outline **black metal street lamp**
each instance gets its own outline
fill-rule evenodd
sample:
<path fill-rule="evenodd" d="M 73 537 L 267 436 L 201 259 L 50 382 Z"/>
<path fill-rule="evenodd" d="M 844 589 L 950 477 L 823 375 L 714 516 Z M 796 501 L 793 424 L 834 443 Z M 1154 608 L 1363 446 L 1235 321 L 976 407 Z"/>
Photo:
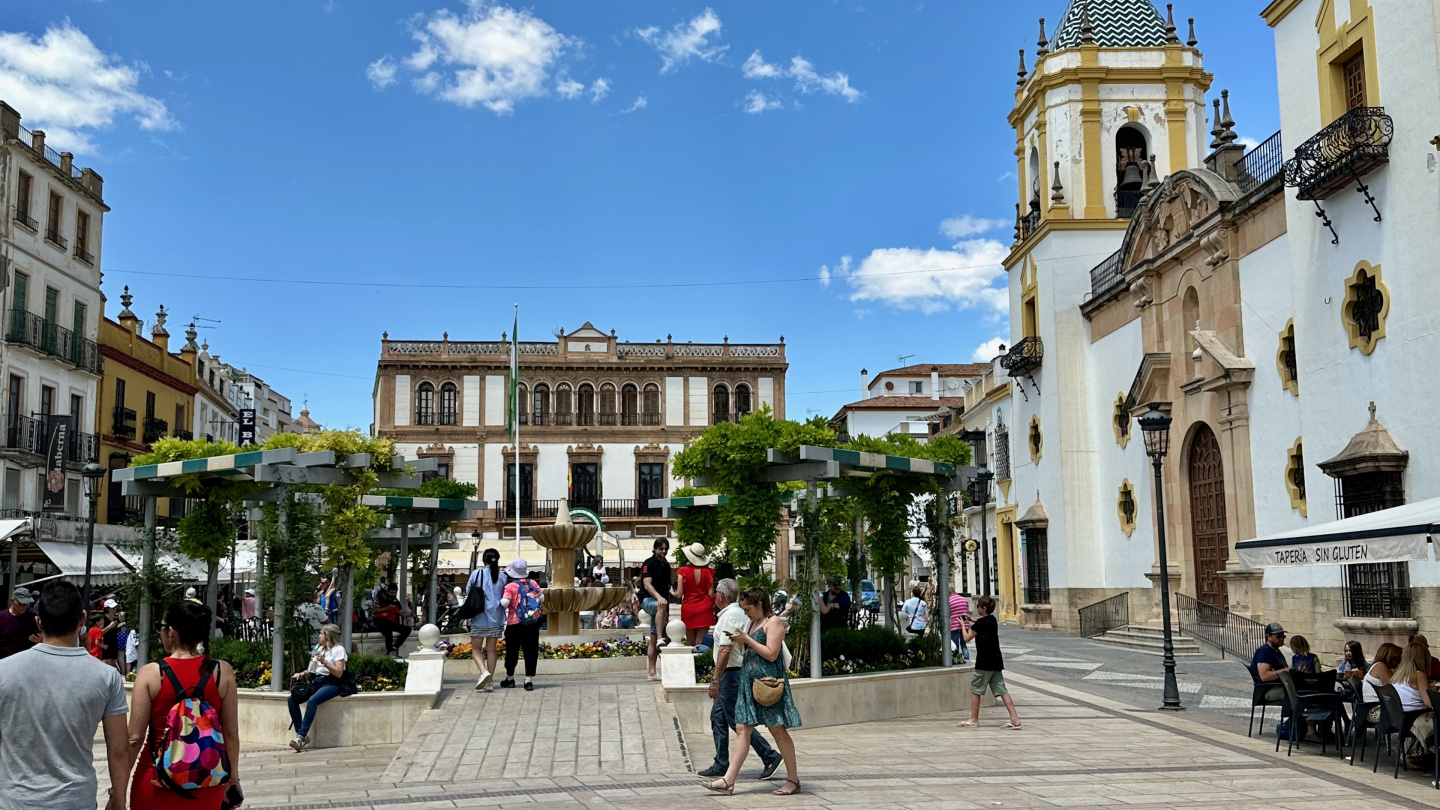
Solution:
<path fill-rule="evenodd" d="M 89 500 L 89 510 L 85 569 L 84 574 L 82 603 L 88 615 L 90 607 L 92 563 L 97 504 L 100 496 L 100 480 L 105 474 L 105 468 L 95 462 L 89 462 L 82 468 L 81 474 L 86 483 L 86 494 Z"/>
<path fill-rule="evenodd" d="M 994 477 L 992 472 L 982 466 L 977 470 L 975 480 L 975 499 L 979 502 L 981 523 L 979 543 L 980 547 L 981 568 L 979 581 L 981 595 L 991 595 L 990 554 L 986 516 L 989 497 L 989 487 Z"/>
<path fill-rule="evenodd" d="M 1164 678 L 1162 710 L 1180 711 L 1185 708 L 1181 705 L 1175 670 L 1168 576 L 1168 563 L 1163 497 L 1162 462 L 1168 452 L 1169 434 L 1172 418 L 1161 410 L 1160 403 L 1148 403 L 1149 410 L 1137 420 L 1142 428 L 1147 455 L 1151 458 L 1154 472 L 1157 544 L 1158 542 L 1163 625 L 1163 656 Z"/>

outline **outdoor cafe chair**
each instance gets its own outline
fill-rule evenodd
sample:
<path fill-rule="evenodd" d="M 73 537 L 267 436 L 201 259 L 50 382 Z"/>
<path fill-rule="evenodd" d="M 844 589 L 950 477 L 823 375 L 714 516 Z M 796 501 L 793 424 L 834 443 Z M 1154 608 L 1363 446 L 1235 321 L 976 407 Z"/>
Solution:
<path fill-rule="evenodd" d="M 1277 673 L 1290 709 L 1290 725 L 1288 737 L 1287 756 L 1289 756 L 1305 731 L 1304 726 L 1314 723 L 1317 727 L 1338 722 L 1340 710 L 1338 696 L 1333 690 L 1334 673 L 1330 674 L 1331 688 L 1329 694 L 1311 691 L 1298 692 L 1295 675 L 1288 670 L 1283 670 Z M 1325 732 L 1320 731 L 1321 754 L 1326 753 Z M 1281 738 L 1277 735 L 1276 749 L 1278 753 Z"/>
<path fill-rule="evenodd" d="M 1402 766 L 1408 770 L 1404 753 L 1404 740 L 1411 732 L 1415 719 L 1432 710 L 1426 709 L 1407 712 L 1397 691 L 1393 685 L 1383 685 L 1375 688 L 1382 705 L 1381 721 L 1376 725 L 1377 739 L 1377 753 L 1371 772 L 1377 772 L 1379 759 L 1378 737 L 1396 735 L 1395 754 L 1397 758 L 1393 777 L 1397 779 Z"/>
<path fill-rule="evenodd" d="M 1250 727 L 1246 737 L 1253 736 L 1255 729 L 1255 708 L 1260 708 L 1260 724 L 1259 733 L 1263 736 L 1263 727 L 1267 710 L 1270 705 L 1282 706 L 1282 720 L 1288 711 L 1285 706 L 1283 689 L 1278 682 L 1265 682 L 1260 679 L 1252 666 L 1247 666 L 1247 670 L 1251 675 L 1254 683 L 1250 711 Z"/>
<path fill-rule="evenodd" d="M 1352 711 L 1351 736 L 1351 766 L 1357 761 L 1363 761 L 1364 756 L 1368 741 L 1369 731 L 1375 727 L 1368 722 L 1368 716 L 1371 709 L 1381 705 L 1380 703 L 1366 703 L 1363 699 L 1363 689 L 1357 685 Z M 1355 759 L 1357 745 L 1359 750 L 1359 759 Z M 1377 759 L 1380 740 L 1377 735 Z"/>

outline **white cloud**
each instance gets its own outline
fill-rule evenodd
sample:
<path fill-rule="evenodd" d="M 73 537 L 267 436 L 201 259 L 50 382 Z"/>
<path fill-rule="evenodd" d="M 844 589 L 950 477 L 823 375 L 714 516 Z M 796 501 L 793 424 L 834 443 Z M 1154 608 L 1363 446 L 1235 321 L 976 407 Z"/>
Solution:
<path fill-rule="evenodd" d="M 45 129 L 51 142 L 78 155 L 96 152 L 88 131 L 112 126 L 117 116 L 131 115 L 144 130 L 169 130 L 179 128 L 162 101 L 138 91 L 141 75 L 149 70 L 143 63 L 126 64 L 98 49 L 87 35 L 67 21 L 59 26 L 50 26 L 42 36 L 0 31 L 0 97 L 22 113 L 27 123 Z"/>
<path fill-rule="evenodd" d="M 609 80 L 605 78 L 598 78 L 592 84 L 590 88 L 590 92 L 592 103 L 598 102 L 604 98 L 609 94 L 611 88 L 611 84 Z"/>
<path fill-rule="evenodd" d="M 648 106 L 648 101 L 647 97 L 642 95 L 637 98 L 629 107 L 622 111 L 622 114 L 629 114 L 645 108 Z"/>
<path fill-rule="evenodd" d="M 376 90 L 381 90 L 395 83 L 398 66 L 390 55 L 386 55 L 367 65 L 366 75 Z"/>
<path fill-rule="evenodd" d="M 948 218 L 942 221 L 939 229 L 941 234 L 952 239 L 960 239 L 985 233 L 1005 224 L 1004 220 L 979 218 L 965 214 L 960 216 Z"/>
<path fill-rule="evenodd" d="M 419 14 L 411 20 L 412 36 L 418 44 L 416 50 L 402 61 L 405 67 L 419 74 L 412 83 L 417 91 L 467 108 L 479 104 L 500 115 L 513 113 L 516 102 L 546 94 L 546 83 L 560 56 L 577 41 L 563 35 L 529 11 L 489 4 L 483 0 L 467 0 L 467 8 L 461 15 L 444 9 L 429 15 Z M 564 79 L 556 90 L 566 96 Z"/>
<path fill-rule="evenodd" d="M 709 7 L 687 22 L 678 23 L 669 32 L 663 32 L 655 25 L 633 32 L 645 42 L 655 48 L 662 58 L 662 73 L 671 72 L 695 58 L 709 63 L 718 60 L 729 47 L 712 42 L 712 37 L 718 38 L 722 24 L 717 14 Z"/>
<path fill-rule="evenodd" d="M 854 103 L 859 101 L 863 93 L 850 85 L 848 75 L 838 71 L 827 74 L 819 73 L 812 63 L 798 55 L 793 57 L 788 66 L 780 65 L 766 62 L 758 49 L 748 57 L 742 67 L 742 76 L 752 79 L 793 78 L 797 89 L 806 94 L 818 92 L 843 97 L 847 102 Z"/>
<path fill-rule="evenodd" d="M 1001 348 L 1004 344 L 1004 339 L 1000 337 L 995 337 L 977 347 L 972 354 L 972 362 L 981 363 L 987 363 L 991 362 L 1000 354 Z"/>
<path fill-rule="evenodd" d="M 851 288 L 849 298 L 852 302 L 878 301 L 899 309 L 920 311 L 927 314 L 951 310 L 979 310 L 988 316 L 1000 316 L 1009 310 L 1007 288 L 993 284 L 1004 276 L 1001 261 L 1009 249 L 996 240 L 979 239 L 959 242 L 950 250 L 906 248 L 876 249 L 856 266 L 848 255 L 835 267 L 821 267 L 822 285 L 834 278 L 843 278 Z"/>
<path fill-rule="evenodd" d="M 752 114 L 759 114 L 768 110 L 777 109 L 784 105 L 777 99 L 770 98 L 761 92 L 752 90 L 746 95 L 744 108 L 745 112 Z"/>
<path fill-rule="evenodd" d="M 557 81 L 556 88 L 557 92 L 565 99 L 574 99 L 584 92 L 585 84 L 566 77 Z"/>
<path fill-rule="evenodd" d="M 1242 136 L 1237 139 L 1236 143 L 1243 147 L 1247 152 L 1253 149 L 1259 145 L 1259 142 L 1253 138 Z"/>

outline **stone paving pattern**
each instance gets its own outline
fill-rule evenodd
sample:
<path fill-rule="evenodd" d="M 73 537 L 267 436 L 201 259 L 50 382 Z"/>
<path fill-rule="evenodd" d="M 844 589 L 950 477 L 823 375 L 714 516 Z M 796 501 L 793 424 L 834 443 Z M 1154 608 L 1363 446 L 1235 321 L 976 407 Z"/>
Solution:
<path fill-rule="evenodd" d="M 1440 807 L 1440 793 L 1414 772 L 1395 781 L 1384 769 L 1377 775 L 1309 747 L 1292 757 L 1274 753 L 1273 737 L 1251 739 L 1208 724 L 1203 715 L 1167 714 L 1133 705 L 1018 673 L 1008 677 L 1026 728 L 1020 731 L 1002 730 L 1003 708 L 985 709 L 980 730 L 956 727 L 963 715 L 947 714 L 795 732 L 805 793 L 784 799 L 769 794 L 781 781 L 756 782 L 759 764 L 751 757 L 733 798 L 713 795 L 700 788 L 692 770 L 705 767 L 714 751 L 707 736 L 681 738 L 659 686 L 633 677 L 551 678 L 529 694 L 520 689 L 477 694 L 466 682 L 449 682 L 440 708 L 427 714 L 404 745 L 306 751 L 255 749 L 244 752 L 242 775 L 250 810 L 318 810 L 401 807 L 626 808 L 681 803 L 686 809 L 763 807 L 868 809 L 1109 808 L 1133 805 L 1159 808 L 1313 810 L 1320 804 L 1380 810 Z M 97 765 L 103 769 L 103 747 L 97 749 Z"/>

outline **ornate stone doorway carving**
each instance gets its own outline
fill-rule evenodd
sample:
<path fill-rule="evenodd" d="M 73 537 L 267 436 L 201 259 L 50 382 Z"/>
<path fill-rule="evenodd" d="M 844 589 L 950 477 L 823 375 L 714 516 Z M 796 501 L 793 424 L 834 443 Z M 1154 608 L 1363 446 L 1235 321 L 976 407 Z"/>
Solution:
<path fill-rule="evenodd" d="M 1224 473 L 1220 447 L 1212 430 L 1202 423 L 1197 430 L 1189 450 L 1189 490 L 1197 600 L 1228 609 L 1226 582 L 1220 577 L 1228 556 Z"/>

